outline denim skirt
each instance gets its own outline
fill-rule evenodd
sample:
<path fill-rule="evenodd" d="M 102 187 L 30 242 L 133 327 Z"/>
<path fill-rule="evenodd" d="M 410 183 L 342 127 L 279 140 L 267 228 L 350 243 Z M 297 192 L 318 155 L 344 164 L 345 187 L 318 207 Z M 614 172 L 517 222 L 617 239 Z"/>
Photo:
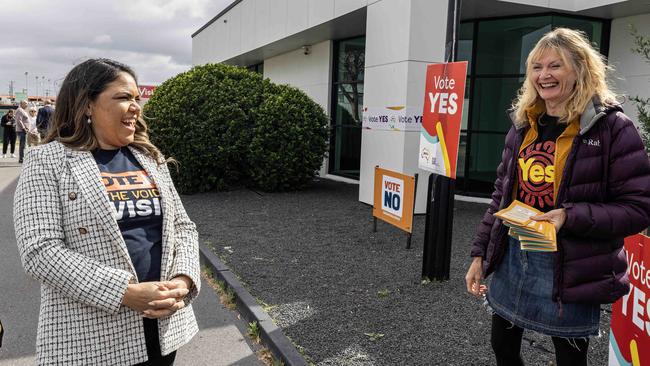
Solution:
<path fill-rule="evenodd" d="M 488 285 L 487 300 L 489 305 L 495 313 L 519 327 L 551 336 L 573 338 L 597 335 L 600 317 L 600 303 L 559 303 L 552 300 L 554 268 L 557 253 L 525 251 L 520 250 L 520 241 L 509 236 L 509 242 L 503 260 L 498 266 L 492 275 Z"/>

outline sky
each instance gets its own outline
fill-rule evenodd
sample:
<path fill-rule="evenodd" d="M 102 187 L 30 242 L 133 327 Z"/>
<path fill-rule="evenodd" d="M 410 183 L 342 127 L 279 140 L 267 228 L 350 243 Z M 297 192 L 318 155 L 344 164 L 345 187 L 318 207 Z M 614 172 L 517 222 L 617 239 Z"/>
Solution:
<path fill-rule="evenodd" d="M 27 85 L 30 95 L 36 95 L 36 86 L 40 95 L 45 95 L 45 89 L 55 89 L 55 82 L 61 83 L 68 71 L 75 65 L 89 58 L 106 57 L 125 63 L 133 68 L 141 84 L 158 84 L 175 75 L 191 68 L 191 35 L 230 4 L 233 0 L 6 0 L 0 0 L 0 23 L 3 30 L 0 39 L 0 94 L 8 94 L 10 81 L 14 80 L 14 91 L 22 91 Z"/>

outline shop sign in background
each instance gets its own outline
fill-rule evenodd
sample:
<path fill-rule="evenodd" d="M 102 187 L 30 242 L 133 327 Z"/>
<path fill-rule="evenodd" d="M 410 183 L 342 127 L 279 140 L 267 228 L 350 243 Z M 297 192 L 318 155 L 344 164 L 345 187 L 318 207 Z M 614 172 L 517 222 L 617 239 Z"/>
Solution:
<path fill-rule="evenodd" d="M 418 168 L 455 179 L 461 126 L 467 66 L 467 61 L 427 65 L 425 96 L 422 124 L 420 131 L 420 144 L 418 162 Z"/>
<path fill-rule="evenodd" d="M 140 85 L 138 86 L 141 99 L 145 99 L 148 100 L 153 94 L 157 86 L 153 85 Z"/>
<path fill-rule="evenodd" d="M 609 365 L 631 365 L 635 366 L 642 365 L 650 365 L 650 238 L 640 234 L 625 238 L 625 247 L 628 264 L 628 274 L 630 281 L 630 292 L 615 303 L 612 307 L 609 353 Z"/>
<path fill-rule="evenodd" d="M 18 102 L 19 102 L 23 100 L 27 100 L 27 94 L 22 92 L 16 92 L 14 93 L 15 101 Z"/>

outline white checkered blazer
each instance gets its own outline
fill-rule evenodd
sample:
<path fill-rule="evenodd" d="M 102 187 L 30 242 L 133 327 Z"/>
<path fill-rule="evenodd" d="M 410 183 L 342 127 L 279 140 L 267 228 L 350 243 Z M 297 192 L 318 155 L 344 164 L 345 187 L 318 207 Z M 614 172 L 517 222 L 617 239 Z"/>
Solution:
<path fill-rule="evenodd" d="M 43 365 L 129 365 L 145 361 L 147 357 L 142 315 L 120 304 L 128 283 L 137 278 L 124 241 L 113 214 L 114 208 L 109 201 L 96 162 L 90 152 L 72 150 L 57 142 L 52 142 L 35 148 L 29 152 L 21 174 L 14 200 L 14 221 L 17 241 L 23 266 L 27 274 L 41 282 L 41 301 L 37 341 L 37 363 Z M 161 195 L 163 210 L 163 226 L 161 280 L 167 280 L 181 274 L 189 276 L 196 286 L 188 296 L 189 302 L 196 297 L 200 288 L 200 273 L 197 232 L 194 224 L 187 215 L 171 179 L 166 164 L 158 165 L 153 159 L 131 147 L 134 155 L 156 184 Z M 199 330 L 190 304 L 168 318 L 159 319 L 160 344 L 163 355 L 172 352 L 190 340 Z"/>

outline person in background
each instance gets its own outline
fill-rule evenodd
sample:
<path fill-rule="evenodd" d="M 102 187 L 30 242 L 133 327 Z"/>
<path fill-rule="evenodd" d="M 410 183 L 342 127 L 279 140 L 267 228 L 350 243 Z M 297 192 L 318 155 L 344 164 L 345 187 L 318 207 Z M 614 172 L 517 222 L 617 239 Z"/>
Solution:
<path fill-rule="evenodd" d="M 6 114 L 1 117 L 0 124 L 3 129 L 3 145 L 2 158 L 6 158 L 7 151 L 9 146 L 11 147 L 10 152 L 12 158 L 15 158 L 15 146 L 16 140 L 15 121 L 14 110 L 9 109 Z"/>
<path fill-rule="evenodd" d="M 26 142 L 26 135 L 29 130 L 28 110 L 28 104 L 26 100 L 24 100 L 19 102 L 19 108 L 16 109 L 15 116 L 15 124 L 16 133 L 18 138 L 19 146 L 19 163 L 23 163 L 24 156 L 25 152 Z"/>
<path fill-rule="evenodd" d="M 559 27 L 544 35 L 529 54 L 526 63 L 526 76 L 510 115 L 513 125 L 507 135 L 491 203 L 479 226 L 471 250 L 472 261 L 466 276 L 467 291 L 477 296 L 485 295 L 492 311 L 491 343 L 498 365 L 523 365 L 520 353 L 523 330 L 527 329 L 552 337 L 557 365 L 587 365 L 589 337 L 599 334 L 600 304 L 611 303 L 630 291 L 623 239 L 650 226 L 650 163 L 639 134 L 631 120 L 624 114 L 615 94 L 608 87 L 606 76 L 608 70 L 604 58 L 590 43 L 582 32 Z M 508 206 L 515 198 L 544 212 L 531 220 L 552 222 L 557 232 L 557 252 L 541 252 L 522 250 L 518 238 L 510 235 L 508 228 L 493 213 Z M 481 285 L 481 279 L 491 275 L 489 286 Z"/>
<path fill-rule="evenodd" d="M 49 99 L 45 99 L 44 104 L 38 111 L 36 122 L 36 126 L 41 137 L 45 137 L 48 128 L 52 117 L 54 112 L 54 108 L 52 106 L 52 101 Z"/>
<path fill-rule="evenodd" d="M 35 107 L 29 107 L 28 112 L 28 122 L 29 124 L 27 134 L 27 143 L 30 148 L 39 144 L 40 144 L 41 138 L 36 126 L 37 111 Z"/>
<path fill-rule="evenodd" d="M 178 348 L 185 344 L 199 331 L 191 305 L 200 290 L 200 269 L 196 226 L 188 217 L 170 176 L 167 161 L 149 139 L 147 124 L 143 119 L 135 73 L 128 66 L 109 59 L 90 59 L 75 66 L 64 79 L 57 98 L 55 114 L 43 144 L 36 147 L 27 155 L 14 198 L 14 223 L 19 254 L 26 273 L 41 283 L 41 303 L 36 344 L 38 365 L 172 365 Z"/>

